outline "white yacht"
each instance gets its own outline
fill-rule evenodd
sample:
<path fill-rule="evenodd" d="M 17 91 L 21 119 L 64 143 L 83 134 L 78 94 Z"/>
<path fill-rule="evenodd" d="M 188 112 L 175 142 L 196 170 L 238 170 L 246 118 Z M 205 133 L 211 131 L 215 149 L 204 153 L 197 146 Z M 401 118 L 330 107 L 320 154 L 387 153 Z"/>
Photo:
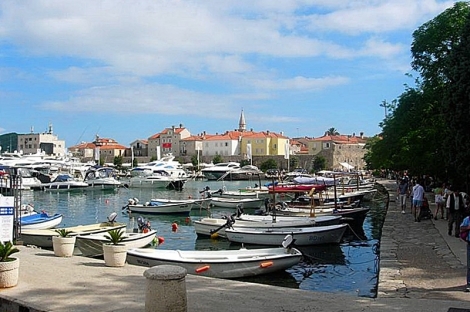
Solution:
<path fill-rule="evenodd" d="M 207 167 L 201 170 L 201 172 L 207 180 L 218 180 L 222 177 L 227 175 L 228 174 L 232 171 L 240 169 L 240 163 L 236 162 L 222 162 L 224 163 L 219 163 L 209 167 Z"/>
<path fill-rule="evenodd" d="M 114 189 L 120 186 L 121 182 L 116 179 L 115 170 L 110 167 L 90 167 L 85 174 L 84 180 L 88 185 L 89 187 L 97 189 Z"/>
<path fill-rule="evenodd" d="M 170 154 L 167 154 L 159 160 L 148 163 L 144 165 L 133 168 L 130 172 L 130 177 L 123 184 L 128 187 L 156 188 L 182 189 L 188 178 L 188 176 L 182 165 L 178 162 L 174 160 L 174 156 Z"/>

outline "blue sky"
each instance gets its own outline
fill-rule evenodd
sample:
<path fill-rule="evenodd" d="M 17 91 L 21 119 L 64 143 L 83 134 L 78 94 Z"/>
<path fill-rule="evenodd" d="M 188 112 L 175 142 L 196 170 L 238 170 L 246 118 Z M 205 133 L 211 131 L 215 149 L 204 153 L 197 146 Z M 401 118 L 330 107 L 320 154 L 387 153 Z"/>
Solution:
<path fill-rule="evenodd" d="M 248 130 L 281 132 L 290 137 L 304 136 L 317 137 L 334 126 L 342 135 L 363 132 L 368 137 L 380 132 L 379 123 L 384 119 L 384 109 L 379 103 L 396 99 L 413 80 L 404 74 L 411 73 L 410 49 L 413 31 L 452 5 L 456 1 L 422 0 L 300 0 L 296 1 L 250 0 L 213 0 L 195 1 L 173 0 L 104 1 L 92 0 L 69 1 L 57 0 L 2 0 L 0 4 L 0 134 L 12 132 L 22 133 L 46 131 L 49 123 L 53 124 L 54 131 L 69 147 L 83 141 L 92 141 L 96 135 L 115 139 L 126 147 L 136 139 L 145 139 L 167 127 L 182 124 L 193 134 L 205 132 L 214 134 L 237 128 L 241 110 L 244 110 Z"/>

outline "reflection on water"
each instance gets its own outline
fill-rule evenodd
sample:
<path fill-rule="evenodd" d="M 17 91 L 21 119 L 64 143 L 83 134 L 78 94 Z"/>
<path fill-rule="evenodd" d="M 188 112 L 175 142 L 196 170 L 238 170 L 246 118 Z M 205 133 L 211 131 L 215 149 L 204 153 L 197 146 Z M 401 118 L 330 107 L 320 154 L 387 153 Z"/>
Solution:
<path fill-rule="evenodd" d="M 342 245 L 302 247 L 298 248 L 305 254 L 302 261 L 284 272 L 251 278 L 242 280 L 253 282 L 299 289 L 351 294 L 366 297 L 375 297 L 378 277 L 378 247 L 385 211 L 383 202 L 369 203 L 371 209 L 362 228 L 349 230 Z M 118 221 L 127 223 L 131 229 L 140 215 L 129 215 L 121 208 L 126 205 L 129 198 L 138 198 L 142 203 L 154 198 L 170 198 L 175 199 L 198 198 L 200 190 L 207 186 L 214 190 L 225 186 L 229 191 L 252 185 L 259 182 L 236 181 L 223 183 L 214 181 L 188 181 L 184 189 L 180 191 L 170 190 L 120 189 L 113 191 L 89 190 L 82 192 L 65 192 L 25 191 L 22 195 L 22 203 L 33 203 L 37 210 L 44 210 L 50 213 L 60 213 L 64 215 L 62 226 L 68 226 L 100 222 L 105 221 L 111 212 L 118 212 Z M 226 239 L 197 238 L 192 221 L 209 215 L 206 210 L 192 210 L 190 217 L 143 215 L 157 231 L 157 235 L 164 238 L 164 243 L 157 248 L 164 249 L 199 250 L 240 249 L 240 244 L 232 244 Z M 220 210 L 214 209 L 211 213 L 226 215 L 231 213 L 225 209 Z M 260 248 L 261 246 L 245 246 L 249 248 Z M 178 225 L 176 231 L 174 225 Z"/>

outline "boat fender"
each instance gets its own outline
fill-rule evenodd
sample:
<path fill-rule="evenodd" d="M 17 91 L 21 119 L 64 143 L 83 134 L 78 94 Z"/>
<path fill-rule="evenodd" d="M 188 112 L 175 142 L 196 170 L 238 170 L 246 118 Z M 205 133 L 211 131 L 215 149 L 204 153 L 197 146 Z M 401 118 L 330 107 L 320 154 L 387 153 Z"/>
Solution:
<path fill-rule="evenodd" d="M 175 232 L 178 230 L 178 225 L 175 221 L 173 224 L 172 222 L 171 228 L 172 226 L 172 231 Z"/>
<path fill-rule="evenodd" d="M 271 261 L 267 261 L 265 262 L 261 262 L 260 264 L 260 268 L 267 268 L 272 266 L 273 264 L 273 262 Z"/>
<path fill-rule="evenodd" d="M 200 273 L 204 272 L 210 269 L 210 265 L 206 265 L 201 267 L 200 267 L 195 270 L 195 272 L 199 274 Z"/>
<path fill-rule="evenodd" d="M 163 244 L 165 240 L 164 237 L 159 236 L 158 239 L 158 245 L 159 245 Z"/>

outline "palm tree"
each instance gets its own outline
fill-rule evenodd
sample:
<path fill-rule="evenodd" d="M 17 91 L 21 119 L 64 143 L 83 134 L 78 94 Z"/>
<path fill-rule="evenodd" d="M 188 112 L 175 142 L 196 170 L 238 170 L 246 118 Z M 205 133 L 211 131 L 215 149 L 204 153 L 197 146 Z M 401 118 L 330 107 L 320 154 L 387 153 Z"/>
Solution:
<path fill-rule="evenodd" d="M 337 128 L 331 127 L 333 128 L 329 128 L 326 133 L 326 135 L 339 135 L 339 132 L 335 129 Z"/>

